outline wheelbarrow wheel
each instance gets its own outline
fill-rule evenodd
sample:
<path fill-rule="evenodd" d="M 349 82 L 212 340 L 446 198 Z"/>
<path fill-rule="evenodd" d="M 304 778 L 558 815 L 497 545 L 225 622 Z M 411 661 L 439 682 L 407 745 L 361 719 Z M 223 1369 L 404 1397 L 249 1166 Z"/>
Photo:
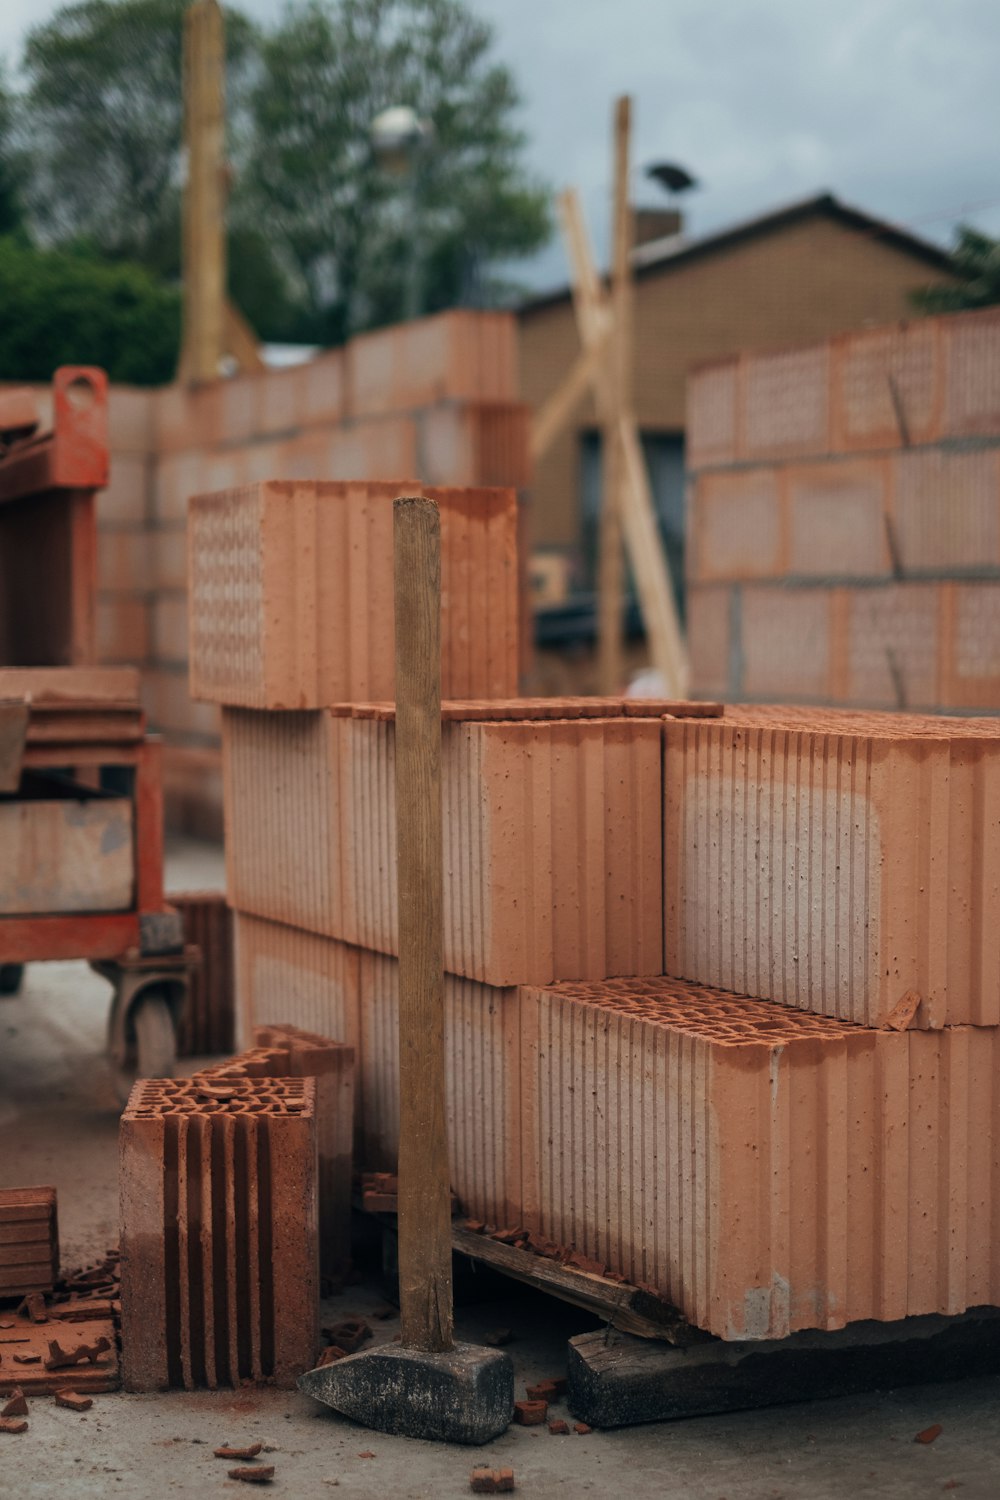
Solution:
<path fill-rule="evenodd" d="M 176 1059 L 176 1035 L 171 1006 L 165 995 L 157 988 L 151 987 L 136 998 L 132 1005 L 129 1016 L 129 1030 L 135 1041 L 130 1048 L 130 1066 L 115 1068 L 116 1083 L 121 1103 L 126 1103 L 132 1085 L 136 1080 L 146 1078 L 168 1078 L 173 1076 Z"/>
<path fill-rule="evenodd" d="M 25 968 L 24 964 L 11 963 L 0 965 L 0 995 L 9 996 L 16 995 L 20 990 L 23 980 Z"/>

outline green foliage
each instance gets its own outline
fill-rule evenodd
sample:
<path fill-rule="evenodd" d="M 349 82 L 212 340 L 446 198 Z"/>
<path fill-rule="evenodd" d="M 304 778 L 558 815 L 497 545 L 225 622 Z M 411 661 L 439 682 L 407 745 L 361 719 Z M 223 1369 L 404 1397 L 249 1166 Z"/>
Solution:
<path fill-rule="evenodd" d="M 23 178 L 23 164 L 14 139 L 16 112 L 16 101 L 8 87 L 5 71 L 0 63 L 0 236 L 13 233 L 21 228 L 23 220 L 21 193 Z"/>
<path fill-rule="evenodd" d="M 490 60 L 491 30 L 456 0 L 307 0 L 289 9 L 277 30 L 261 39 L 261 73 L 250 97 L 256 135 L 246 190 L 302 280 L 316 338 L 335 343 L 359 329 L 402 317 L 410 256 L 417 254 L 421 309 L 431 309 L 470 300 L 494 301 L 488 262 L 530 253 L 546 240 L 549 227 L 545 193 L 524 178 L 520 158 L 525 139 L 512 120 L 519 100 L 509 71 Z M 368 141 L 371 121 L 392 104 L 407 104 L 434 127 L 433 141 L 422 157 L 415 183 L 391 177 L 374 161 Z"/>
<path fill-rule="evenodd" d="M 182 22 L 188 0 L 78 0 L 29 33 L 22 64 L 27 86 L 24 104 L 25 146 L 31 152 L 32 176 L 29 203 L 42 236 L 61 243 L 85 237 L 109 257 L 132 258 L 163 274 L 175 274 L 179 263 L 179 188 L 182 127 Z M 241 121 L 241 100 L 254 56 L 254 28 L 235 11 L 226 18 L 227 88 L 231 117 Z"/>
<path fill-rule="evenodd" d="M 0 362 L 0 369 L 7 380 L 48 381 L 57 365 L 69 363 L 98 364 L 106 370 L 112 380 L 137 384 L 159 384 L 170 380 L 175 372 L 180 324 L 179 293 L 157 281 L 145 268 L 125 263 L 107 264 L 88 251 L 38 251 L 10 236 L 0 239 Z"/>
<path fill-rule="evenodd" d="M 924 313 L 939 313 L 978 308 L 1000 303 L 1000 242 L 964 224 L 958 227 L 952 265 L 959 278 L 957 283 L 926 288 L 912 294 L 913 303 Z"/>
<path fill-rule="evenodd" d="M 510 73 L 491 59 L 492 31 L 458 0 L 297 0 L 273 29 L 262 34 L 236 10 L 226 10 L 228 156 L 234 173 L 229 216 L 229 292 L 263 339 L 329 343 L 404 316 L 408 277 L 418 284 L 420 310 L 431 311 L 460 303 L 493 304 L 508 290 L 491 268 L 535 250 L 550 233 L 546 195 L 525 177 L 521 161 L 524 139 L 514 121 L 518 100 Z M 17 228 L 22 207 L 38 243 L 51 247 L 88 246 L 107 261 L 137 264 L 167 283 L 180 277 L 182 18 L 189 0 L 75 0 L 28 34 L 23 61 L 23 92 L 15 102 L 0 83 L 0 234 Z M 375 115 L 393 104 L 410 105 L 435 131 L 414 179 L 393 178 L 373 160 L 368 134 Z"/>

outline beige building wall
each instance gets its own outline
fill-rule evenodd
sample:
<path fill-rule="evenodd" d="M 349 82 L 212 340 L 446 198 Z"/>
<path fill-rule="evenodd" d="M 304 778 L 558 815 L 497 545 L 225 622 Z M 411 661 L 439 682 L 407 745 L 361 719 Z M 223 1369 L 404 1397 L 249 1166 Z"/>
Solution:
<path fill-rule="evenodd" d="M 694 365 L 746 349 L 770 350 L 912 315 L 911 291 L 948 279 L 948 273 L 913 251 L 819 211 L 811 217 L 745 235 L 689 257 L 638 274 L 636 289 L 635 394 L 640 426 L 649 431 L 678 432 L 684 428 L 685 380 Z M 580 536 L 579 433 L 594 422 L 593 404 L 582 406 L 576 425 L 562 436 L 536 470 L 532 512 L 532 545 L 575 548 Z M 537 409 L 565 375 L 580 347 L 569 295 L 557 301 L 527 307 L 519 317 L 519 385 L 521 398 Z"/>

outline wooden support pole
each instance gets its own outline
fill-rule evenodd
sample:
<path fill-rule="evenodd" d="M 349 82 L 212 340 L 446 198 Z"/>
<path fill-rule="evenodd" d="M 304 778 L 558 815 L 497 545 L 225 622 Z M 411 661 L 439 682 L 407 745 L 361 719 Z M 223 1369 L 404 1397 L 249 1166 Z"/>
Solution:
<path fill-rule="evenodd" d="M 534 418 L 531 434 L 531 455 L 535 463 L 541 460 L 561 431 L 565 428 L 577 407 L 593 384 L 598 365 L 606 358 L 606 335 L 601 335 L 596 342 L 582 350 L 564 378 L 547 399 Z"/>
<path fill-rule="evenodd" d="M 630 411 L 631 364 L 630 255 L 632 244 L 632 218 L 629 202 L 629 161 L 632 103 L 627 95 L 616 100 L 614 128 L 613 229 L 611 292 L 612 329 L 608 347 L 608 401 L 602 424 L 602 471 L 598 566 L 598 670 L 599 692 L 608 696 L 620 692 L 624 684 L 624 650 L 623 601 L 625 572 L 621 525 L 622 488 L 626 480 L 620 441 L 621 421 Z"/>
<path fill-rule="evenodd" d="M 225 351 L 226 285 L 224 153 L 225 110 L 224 105 L 225 44 L 223 15 L 218 0 L 195 0 L 184 15 L 183 62 L 184 136 L 188 173 L 183 202 L 183 327 L 180 376 L 193 383 L 218 379 L 220 361 Z"/>
<path fill-rule="evenodd" d="M 408 1347 L 434 1352 L 452 1348 L 453 1320 L 450 1179 L 446 1131 L 443 952 L 443 859 L 441 794 L 440 520 L 436 503 L 425 498 L 399 498 L 394 503 L 395 656 L 396 705 L 396 798 L 399 930 L 399 1139 L 398 1247 L 402 1343 Z"/>

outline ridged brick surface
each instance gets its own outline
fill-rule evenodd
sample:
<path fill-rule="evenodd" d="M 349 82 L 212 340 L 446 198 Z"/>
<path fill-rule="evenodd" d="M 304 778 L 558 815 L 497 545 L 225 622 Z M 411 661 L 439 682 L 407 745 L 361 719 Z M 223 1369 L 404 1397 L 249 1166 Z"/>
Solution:
<path fill-rule="evenodd" d="M 930 1029 L 965 1023 L 991 1027 L 1000 1021 L 1000 927 L 991 915 L 1000 883 L 1000 851 L 988 833 L 1000 820 L 1000 736 L 977 721 L 859 719 L 838 725 L 834 715 L 789 715 L 763 723 L 664 721 L 666 972 L 698 982 L 873 1026 L 907 1023 Z"/>
<path fill-rule="evenodd" d="M 254 1027 L 252 1048 L 193 1075 L 199 1081 L 212 1079 L 222 1083 L 235 1078 L 311 1078 L 315 1080 L 315 1113 L 318 1157 L 320 1269 L 323 1275 L 332 1279 L 342 1275 L 350 1264 L 351 1236 L 350 1232 L 356 1059 L 353 1047 L 290 1024 L 273 1024 Z"/>
<path fill-rule="evenodd" d="M 446 974 L 445 991 L 446 1104 L 451 1184 L 465 1213 L 497 1225 L 510 1223 L 519 1203 L 520 1173 L 518 996 L 515 989 L 494 987 Z M 361 954 L 362 1073 L 364 1169 L 396 1172 L 399 1140 L 398 1086 L 398 963 L 393 957 L 367 952 Z"/>
<path fill-rule="evenodd" d="M 184 1056 L 229 1052 L 235 1044 L 235 1000 L 234 947 L 232 914 L 223 895 L 217 892 L 194 892 L 181 894 L 171 893 L 168 901 L 181 915 L 186 943 L 198 947 L 200 960 L 189 976 L 188 992 L 178 1029 L 178 1054 Z"/>
<path fill-rule="evenodd" d="M 833 1329 L 863 1319 L 893 1320 L 932 1312 L 952 1314 L 1000 1299 L 995 1223 L 1000 1206 L 1000 1165 L 980 1144 L 1000 1127 L 1000 1029 L 959 1027 L 937 1032 L 877 1032 L 666 979 L 521 990 L 523 1225 L 660 1291 L 695 1324 L 728 1340 L 778 1338 L 801 1328 Z"/>
<path fill-rule="evenodd" d="M 277 709 L 316 708 L 343 701 L 393 697 L 392 502 L 406 484 L 268 482 L 192 499 L 189 510 L 189 583 L 191 691 L 194 697 L 235 706 Z M 516 691 L 518 666 L 517 507 L 512 489 L 444 489 L 431 487 L 420 490 L 440 503 L 442 536 L 442 691 L 446 697 L 509 697 Z"/>
<path fill-rule="evenodd" d="M 0 1298 L 22 1297 L 33 1292 L 50 1293 L 59 1275 L 59 1246 L 56 1191 L 55 1187 L 0 1188 Z"/>
<path fill-rule="evenodd" d="M 359 951 L 343 943 L 285 924 L 261 919 L 238 911 L 234 913 L 238 993 L 242 1009 L 244 1038 L 249 1039 L 258 1025 L 289 1024 L 352 1046 L 357 1060 L 360 1056 L 359 979 Z"/>
<path fill-rule="evenodd" d="M 659 972 L 662 966 L 660 834 L 653 811 L 660 805 L 659 728 L 656 720 L 633 719 L 444 724 L 442 739 L 442 785 L 445 853 L 444 954 L 446 970 L 493 985 Z M 394 725 L 375 721 L 346 720 L 344 866 L 349 917 L 344 938 L 390 954 L 397 948 L 394 803 Z"/>
<path fill-rule="evenodd" d="M 161 1080 L 140 1082 L 133 1090 L 120 1126 L 121 1268 L 123 1376 L 127 1390 L 235 1386 L 245 1380 L 292 1388 L 301 1371 L 313 1367 L 318 1343 L 318 1278 L 315 1083 L 311 1078 L 227 1081 Z"/>
<path fill-rule="evenodd" d="M 223 710 L 223 777 L 227 890 L 230 903 L 240 911 L 336 936 L 345 932 L 341 869 L 342 812 L 339 784 L 341 722 L 319 711 L 295 713 L 229 709 Z"/>

